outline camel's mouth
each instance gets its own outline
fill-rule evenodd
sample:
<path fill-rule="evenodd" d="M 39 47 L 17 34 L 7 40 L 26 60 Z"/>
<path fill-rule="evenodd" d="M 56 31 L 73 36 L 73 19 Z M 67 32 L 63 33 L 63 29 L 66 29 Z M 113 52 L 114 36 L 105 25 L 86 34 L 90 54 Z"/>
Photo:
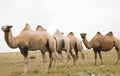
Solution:
<path fill-rule="evenodd" d="M 4 32 L 6 30 L 6 26 L 2 26 L 1 28 Z"/>
<path fill-rule="evenodd" d="M 2 26 L 1 29 L 5 32 L 9 32 L 11 27 L 13 26 Z"/>

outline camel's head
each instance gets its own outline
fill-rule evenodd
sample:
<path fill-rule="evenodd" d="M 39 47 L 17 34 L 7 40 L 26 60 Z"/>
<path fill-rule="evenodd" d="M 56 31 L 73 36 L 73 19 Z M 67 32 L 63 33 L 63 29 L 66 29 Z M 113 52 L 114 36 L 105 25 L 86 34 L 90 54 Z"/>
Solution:
<path fill-rule="evenodd" d="M 10 25 L 6 25 L 8 26 L 2 26 L 1 29 L 5 32 L 9 32 L 11 30 L 12 26 Z"/>
<path fill-rule="evenodd" d="M 86 33 L 82 33 L 80 34 L 81 38 L 85 38 L 87 34 Z"/>

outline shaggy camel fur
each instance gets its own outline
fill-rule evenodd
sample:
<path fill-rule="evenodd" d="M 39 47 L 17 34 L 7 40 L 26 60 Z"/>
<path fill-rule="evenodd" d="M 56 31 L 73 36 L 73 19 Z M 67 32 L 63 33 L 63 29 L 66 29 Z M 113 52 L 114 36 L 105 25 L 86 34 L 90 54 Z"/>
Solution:
<path fill-rule="evenodd" d="M 83 50 L 82 43 L 74 34 L 75 33 L 71 32 L 66 36 L 70 39 L 70 53 L 74 60 L 73 59 L 74 63 L 75 64 L 78 58 L 78 50 L 81 54 L 82 58 L 83 61 L 84 59 L 84 55 L 82 51 Z M 72 52 L 72 49 L 74 49 L 76 56 L 75 58 L 75 56 Z"/>
<path fill-rule="evenodd" d="M 88 49 L 93 48 L 95 56 L 95 63 L 94 63 L 96 66 L 97 54 L 98 52 L 101 61 L 101 65 L 103 65 L 102 57 L 101 52 L 102 51 L 108 51 L 112 49 L 114 46 L 116 50 L 118 55 L 118 58 L 116 62 L 117 65 L 120 58 L 120 41 L 116 38 L 113 36 L 112 32 L 110 32 L 105 35 L 101 35 L 100 31 L 99 33 L 98 31 L 97 33 L 93 38 L 91 41 L 88 41 L 86 38 L 86 33 L 84 33 L 80 34 L 83 41 L 83 42 Z"/>
<path fill-rule="evenodd" d="M 67 52 L 67 61 L 66 66 L 67 64 L 70 59 L 70 55 L 69 50 L 70 46 L 70 42 L 69 38 L 65 37 L 62 32 L 61 33 L 58 29 L 54 32 L 53 37 L 55 38 L 56 42 L 56 49 L 58 53 L 59 56 L 61 56 L 60 59 L 62 56 L 62 50 Z"/>
<path fill-rule="evenodd" d="M 20 50 L 20 51 L 24 57 L 25 64 L 24 73 L 27 73 L 29 69 L 28 68 L 29 63 L 28 56 L 28 49 L 29 51 L 40 50 L 44 50 L 42 49 L 47 48 L 49 53 L 50 61 L 49 68 L 50 68 L 53 61 L 53 59 L 55 59 L 54 55 L 55 56 L 56 49 L 56 45 L 55 41 L 52 36 L 50 36 L 47 34 L 41 33 L 41 34 L 35 31 L 32 31 L 30 28 L 29 24 L 25 24 L 27 25 L 25 27 L 17 37 L 13 37 L 11 29 L 13 27 L 9 25 L 5 26 L 2 26 L 2 30 L 4 31 L 4 35 L 6 43 L 7 43 L 10 48 L 19 48 Z"/>

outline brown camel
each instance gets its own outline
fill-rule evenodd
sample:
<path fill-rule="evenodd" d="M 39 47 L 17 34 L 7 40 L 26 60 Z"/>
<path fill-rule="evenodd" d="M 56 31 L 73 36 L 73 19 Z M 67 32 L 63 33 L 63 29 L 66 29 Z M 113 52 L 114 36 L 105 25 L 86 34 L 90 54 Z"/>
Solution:
<path fill-rule="evenodd" d="M 102 51 L 108 51 L 112 49 L 114 46 L 116 50 L 118 55 L 118 58 L 116 62 L 117 65 L 120 58 L 120 40 L 114 37 L 112 32 L 110 32 L 105 35 L 101 35 L 100 31 L 99 33 L 98 31 L 97 34 L 93 37 L 91 41 L 88 41 L 86 38 L 86 33 L 84 33 L 80 34 L 83 41 L 83 42 L 88 49 L 93 48 L 95 56 L 95 63 L 94 64 L 96 65 L 97 54 L 98 52 L 101 61 L 101 65 L 103 65 L 102 57 L 101 52 Z"/>
<path fill-rule="evenodd" d="M 25 28 L 21 32 L 17 37 L 13 37 L 11 29 L 13 27 L 9 25 L 5 26 L 1 26 L 3 27 L 1 29 L 3 30 L 6 43 L 7 43 L 10 48 L 19 48 L 20 50 L 20 51 L 24 57 L 25 64 L 24 73 L 27 73 L 29 69 L 28 68 L 29 63 L 28 56 L 28 49 L 29 51 L 40 50 L 44 50 L 42 49 L 47 48 L 49 53 L 50 61 L 49 68 L 50 68 L 53 61 L 53 59 L 55 59 L 54 55 L 55 57 L 56 48 L 56 44 L 54 39 L 49 36 L 47 35 L 49 34 L 42 34 L 41 32 L 41 34 L 35 31 L 30 30 L 30 28 L 29 24 L 26 24 Z"/>
<path fill-rule="evenodd" d="M 78 58 L 78 50 L 81 54 L 82 58 L 83 61 L 84 59 L 84 55 L 82 51 L 83 49 L 81 41 L 75 36 L 73 32 L 70 32 L 67 36 L 70 40 L 70 53 L 74 60 L 73 59 L 74 63 L 75 64 Z M 72 51 L 72 49 L 74 49 L 76 56 L 76 58 Z"/>

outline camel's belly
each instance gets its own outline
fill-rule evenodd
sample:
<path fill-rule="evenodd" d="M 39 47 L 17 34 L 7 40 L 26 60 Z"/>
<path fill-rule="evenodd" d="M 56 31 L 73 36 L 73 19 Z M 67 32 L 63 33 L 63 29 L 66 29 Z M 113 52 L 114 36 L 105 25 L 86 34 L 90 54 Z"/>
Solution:
<path fill-rule="evenodd" d="M 112 46 L 104 46 L 100 49 L 103 51 L 107 51 L 111 50 L 114 46 L 110 45 Z"/>
<path fill-rule="evenodd" d="M 32 45 L 30 46 L 29 46 L 28 50 L 30 51 L 41 50 L 45 47 L 42 45 Z"/>

